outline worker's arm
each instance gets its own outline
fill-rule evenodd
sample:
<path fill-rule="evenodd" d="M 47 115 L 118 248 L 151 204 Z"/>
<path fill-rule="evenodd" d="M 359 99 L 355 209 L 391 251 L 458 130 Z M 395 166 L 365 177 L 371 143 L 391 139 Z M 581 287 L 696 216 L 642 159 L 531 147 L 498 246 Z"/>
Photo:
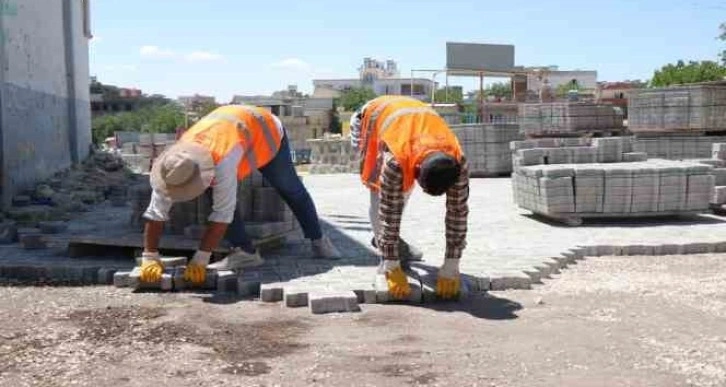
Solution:
<path fill-rule="evenodd" d="M 466 241 L 469 209 L 468 205 L 469 191 L 469 177 L 468 166 L 466 160 L 462 158 L 462 165 L 460 174 L 457 181 L 446 193 L 446 214 L 445 218 L 446 236 L 446 246 L 445 259 L 460 259 L 463 251 L 466 246 Z"/>
<path fill-rule="evenodd" d="M 349 125 L 350 131 L 351 144 L 354 150 L 358 150 L 361 155 L 364 151 L 364 149 L 360 149 L 361 145 L 362 135 L 362 127 L 363 117 L 365 113 L 368 103 L 357 110 L 351 117 Z"/>
<path fill-rule="evenodd" d="M 140 272 L 140 280 L 143 282 L 158 282 L 161 278 L 164 268 L 158 251 L 158 247 L 163 230 L 165 221 L 167 221 L 172 204 L 170 199 L 153 190 L 149 205 L 143 216 L 147 221 L 145 225 L 144 236 L 144 249 L 142 253 L 142 262 Z"/>
<path fill-rule="evenodd" d="M 380 179 L 380 202 L 379 206 L 380 234 L 378 241 L 379 248 L 383 257 L 382 270 L 385 274 L 389 293 L 394 299 L 405 299 L 409 296 L 411 291 L 407 276 L 400 266 L 398 245 L 400 240 L 400 227 L 405 201 L 403 190 L 403 176 L 401 168 L 389 152 L 383 152 L 383 166 Z"/>

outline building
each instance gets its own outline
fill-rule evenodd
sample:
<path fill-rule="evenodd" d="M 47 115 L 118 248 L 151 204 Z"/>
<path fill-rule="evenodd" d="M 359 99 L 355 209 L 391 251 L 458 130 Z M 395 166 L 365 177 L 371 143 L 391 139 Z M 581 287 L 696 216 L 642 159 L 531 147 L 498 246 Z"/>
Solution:
<path fill-rule="evenodd" d="M 363 65 L 358 69 L 360 77 L 345 79 L 325 79 L 313 80 L 314 90 L 313 96 L 324 95 L 336 97 L 343 91 L 353 88 L 364 87 L 369 87 L 378 95 L 406 95 L 422 100 L 430 98 L 432 93 L 435 89 L 436 83 L 429 79 L 423 78 L 403 78 L 399 76 L 399 71 L 396 62 L 390 59 L 384 62 L 364 57 Z"/>
<path fill-rule="evenodd" d="M 190 96 L 182 96 L 178 97 L 178 101 L 184 106 L 188 108 L 193 108 L 199 106 L 212 105 L 216 105 L 216 101 L 215 97 L 211 96 L 207 96 L 196 94 Z"/>
<path fill-rule="evenodd" d="M 535 67 L 525 68 L 528 70 L 527 79 L 527 90 L 538 93 L 543 87 L 546 79 L 553 90 L 557 90 L 559 86 L 570 84 L 575 80 L 583 89 L 581 94 L 594 95 L 598 87 L 597 82 L 597 71 L 592 70 L 575 70 L 567 71 L 559 70 L 557 66 L 549 66 L 547 67 Z"/>
<path fill-rule="evenodd" d="M 141 90 L 136 88 L 126 88 L 109 85 L 104 84 L 98 81 L 96 77 L 91 77 L 90 88 L 90 100 L 92 117 L 128 111 L 133 111 L 137 110 L 141 107 L 144 96 Z"/>
<path fill-rule="evenodd" d="M 598 103 L 609 104 L 620 107 L 623 111 L 625 118 L 627 118 L 628 99 L 634 90 L 645 88 L 646 84 L 643 82 L 637 80 L 635 81 L 611 82 L 599 82 L 595 97 Z"/>
<path fill-rule="evenodd" d="M 82 161 L 89 153 L 91 142 L 91 126 L 88 40 L 92 37 L 91 33 L 89 0 L 48 1 L 44 0 L 21 0 L 11 7 L 4 7 L 0 21 L 1 41 L 0 48 L 4 62 L 0 70 L 2 89 L 0 93 L 0 155 L 2 167 L 1 190 L 2 204 L 7 207 L 10 203 L 12 196 L 74 163 Z"/>

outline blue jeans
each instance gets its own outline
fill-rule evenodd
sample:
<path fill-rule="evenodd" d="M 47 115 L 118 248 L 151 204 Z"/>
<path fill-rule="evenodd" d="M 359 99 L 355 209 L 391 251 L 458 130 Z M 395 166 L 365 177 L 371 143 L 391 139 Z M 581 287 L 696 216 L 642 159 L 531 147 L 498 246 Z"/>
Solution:
<path fill-rule="evenodd" d="M 302 228 L 305 238 L 315 240 L 322 238 L 322 233 L 316 209 L 313 200 L 299 178 L 293 164 L 289 145 L 286 134 L 282 139 L 279 151 L 271 161 L 259 170 L 263 176 L 276 190 L 292 211 Z M 245 231 L 244 224 L 238 211 L 235 211 L 235 215 L 228 229 L 226 237 L 232 246 L 241 248 L 250 253 L 255 250 L 251 239 Z"/>

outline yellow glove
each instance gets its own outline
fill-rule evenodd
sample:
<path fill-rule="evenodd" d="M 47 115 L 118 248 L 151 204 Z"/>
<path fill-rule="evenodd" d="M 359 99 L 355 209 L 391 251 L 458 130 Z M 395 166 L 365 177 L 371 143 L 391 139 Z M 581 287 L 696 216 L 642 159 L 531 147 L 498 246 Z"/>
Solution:
<path fill-rule="evenodd" d="M 385 272 L 389 292 L 392 298 L 402 300 L 408 298 L 410 295 L 411 291 L 407 276 L 401 268 L 400 266 L 399 266 Z"/>
<path fill-rule="evenodd" d="M 438 273 L 436 285 L 436 296 L 445 300 L 457 297 L 460 291 L 460 286 L 459 259 L 446 259 Z"/>
<path fill-rule="evenodd" d="M 190 282 L 194 284 L 199 285 L 204 283 L 206 278 L 206 267 L 193 262 L 191 262 L 185 267 L 184 278 L 185 281 Z"/>
<path fill-rule="evenodd" d="M 211 254 L 211 252 L 206 252 L 198 250 L 192 259 L 185 268 L 184 277 L 183 277 L 185 281 L 190 282 L 196 285 L 200 285 L 204 283 L 206 278 L 206 268 L 208 264 Z"/>
<path fill-rule="evenodd" d="M 155 283 L 160 281 L 164 270 L 164 268 L 160 260 L 158 252 L 152 253 L 148 252 L 144 252 L 142 255 L 142 262 L 140 270 L 140 276 L 139 278 L 141 282 L 150 283 Z"/>

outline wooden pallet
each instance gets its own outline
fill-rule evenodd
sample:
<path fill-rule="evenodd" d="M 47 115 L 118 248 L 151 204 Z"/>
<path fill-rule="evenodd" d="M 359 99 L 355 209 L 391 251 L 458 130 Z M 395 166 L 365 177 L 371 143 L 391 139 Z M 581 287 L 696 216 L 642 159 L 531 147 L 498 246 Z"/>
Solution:
<path fill-rule="evenodd" d="M 589 219 L 622 219 L 645 218 L 660 218 L 686 216 L 692 216 L 708 212 L 708 210 L 696 211 L 675 211 L 653 212 L 619 213 L 561 213 L 553 214 L 529 210 L 535 215 L 564 224 L 568 226 L 575 227 L 582 225 L 584 220 Z"/>
<path fill-rule="evenodd" d="M 68 253 L 70 257 L 102 256 L 111 254 L 138 255 L 143 248 L 143 233 L 130 233 L 119 236 L 93 236 L 73 237 L 68 242 Z M 197 250 L 199 246 L 199 240 L 189 238 L 179 235 L 163 235 L 160 241 L 159 250 L 162 255 L 177 256 L 185 256 Z M 284 233 L 265 238 L 254 240 L 253 243 L 261 252 L 270 251 L 283 245 L 290 233 Z M 220 246 L 213 251 L 213 256 L 222 256 L 229 252 L 229 248 Z"/>

